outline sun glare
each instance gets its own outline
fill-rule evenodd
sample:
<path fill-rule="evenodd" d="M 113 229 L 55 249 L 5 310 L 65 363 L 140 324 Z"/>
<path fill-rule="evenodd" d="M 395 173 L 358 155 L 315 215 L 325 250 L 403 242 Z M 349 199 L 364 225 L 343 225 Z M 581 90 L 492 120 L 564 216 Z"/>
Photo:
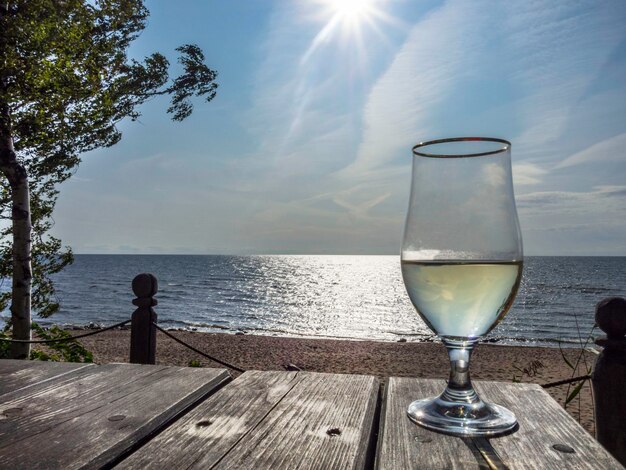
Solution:
<path fill-rule="evenodd" d="M 328 0 L 330 9 L 334 11 L 340 21 L 349 22 L 359 22 L 367 18 L 375 12 L 374 4 L 374 0 Z"/>
<path fill-rule="evenodd" d="M 363 42 L 364 29 L 371 30 L 384 41 L 384 35 L 378 26 L 378 22 L 394 23 L 394 19 L 382 10 L 387 0 L 313 0 L 313 4 L 321 6 L 320 14 L 324 19 L 324 25 L 313 40 L 310 46 L 302 58 L 302 62 L 306 62 L 322 44 L 329 42 L 333 37 L 345 45 L 349 44 L 361 52 L 364 47 Z"/>

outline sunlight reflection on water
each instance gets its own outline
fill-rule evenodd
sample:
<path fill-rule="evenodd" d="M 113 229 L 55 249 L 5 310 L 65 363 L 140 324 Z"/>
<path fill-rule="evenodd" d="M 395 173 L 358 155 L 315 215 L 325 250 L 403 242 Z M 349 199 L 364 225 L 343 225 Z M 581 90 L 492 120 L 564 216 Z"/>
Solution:
<path fill-rule="evenodd" d="M 269 256 L 249 258 L 243 269 L 254 270 L 260 274 L 257 282 L 240 284 L 237 289 L 258 300 L 250 310 L 260 315 L 264 313 L 268 329 L 296 334 L 356 338 L 369 338 L 373 329 L 383 339 L 397 339 L 397 334 L 430 334 L 425 324 L 418 318 L 406 296 L 399 268 L 399 259 L 395 257 L 329 256 L 296 256 L 284 257 Z"/>
<path fill-rule="evenodd" d="M 406 293 L 401 274 L 399 256 L 317 256 L 310 255 L 224 256 L 123 255 L 76 255 L 76 263 L 55 277 L 62 309 L 49 320 L 40 320 L 42 324 L 58 323 L 67 325 L 108 324 L 128 319 L 133 310 L 130 282 L 139 272 L 153 272 L 159 280 L 158 307 L 159 324 L 166 327 L 190 328 L 202 331 L 242 331 L 259 334 L 390 340 L 422 340 L 431 337 L 431 333 L 415 312 Z M 600 258 L 528 257 L 525 262 L 522 284 L 513 308 L 490 336 L 509 343 L 532 344 L 538 341 L 553 344 L 560 338 L 577 343 L 579 330 L 584 337 L 592 327 L 595 304 L 605 296 L 624 296 L 626 285 L 626 258 Z M 2 289 L 6 290 L 10 283 L 5 282 Z M 7 319 L 9 312 L 3 312 L 2 317 Z"/>

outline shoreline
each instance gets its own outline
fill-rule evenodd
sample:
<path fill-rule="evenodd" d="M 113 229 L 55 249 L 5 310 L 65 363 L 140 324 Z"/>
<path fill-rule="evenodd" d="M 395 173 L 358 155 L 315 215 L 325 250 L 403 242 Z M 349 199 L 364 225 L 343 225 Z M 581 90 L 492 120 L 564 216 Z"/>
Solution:
<path fill-rule="evenodd" d="M 213 334 L 261 336 L 280 338 L 309 339 L 319 339 L 343 341 L 354 341 L 358 342 L 365 341 L 389 343 L 425 343 L 442 344 L 435 334 L 397 334 L 398 339 L 390 339 L 364 338 L 291 333 L 283 331 L 256 329 L 231 329 L 227 327 L 216 327 L 199 330 L 206 327 L 190 327 L 166 326 L 159 324 L 163 329 L 173 332 L 179 332 L 205 334 Z M 509 337 L 492 337 L 480 340 L 476 345 L 492 345 L 512 347 L 530 348 L 569 349 L 581 349 L 580 341 L 562 339 L 558 340 L 548 339 L 525 339 Z M 64 330 L 71 332 L 100 330 L 109 326 L 105 324 L 90 323 L 85 325 L 57 324 L 40 325 L 47 330 L 54 325 Z M 590 340 L 584 349 L 599 351 L 599 349 L 594 347 L 594 343 Z M 131 327 L 127 325 L 115 328 L 114 331 L 130 331 Z"/>
<path fill-rule="evenodd" d="M 446 379 L 449 372 L 449 364 L 443 344 L 434 342 L 403 342 L 317 338 L 299 338 L 246 334 L 206 333 L 171 329 L 172 334 L 209 355 L 246 370 L 285 370 L 293 365 L 305 371 L 316 372 L 373 375 L 383 380 L 390 376 Z M 595 362 L 596 354 L 589 351 L 582 353 L 580 349 L 527 346 L 515 346 L 495 344 L 480 344 L 473 353 L 471 369 L 473 380 L 510 381 L 544 384 L 588 373 L 584 367 Z M 114 329 L 79 340 L 93 353 L 95 363 L 129 362 L 130 329 Z M 222 367 L 177 343 L 163 334 L 157 332 L 157 364 L 187 366 L 194 360 L 204 367 Z M 565 408 L 590 433 L 594 433 L 593 404 L 590 385 L 587 381 L 578 397 Z M 562 406 L 571 386 L 564 385 L 545 390 Z M 581 358 L 579 366 L 575 372 L 567 366 L 562 354 L 571 362 Z"/>

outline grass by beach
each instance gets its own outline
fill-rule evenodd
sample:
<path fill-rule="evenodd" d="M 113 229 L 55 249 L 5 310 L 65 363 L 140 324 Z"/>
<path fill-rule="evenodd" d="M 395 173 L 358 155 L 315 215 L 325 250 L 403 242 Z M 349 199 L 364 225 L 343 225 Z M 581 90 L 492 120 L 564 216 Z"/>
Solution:
<path fill-rule="evenodd" d="M 208 354 L 244 369 L 271 370 L 284 370 L 291 364 L 307 371 L 375 375 L 382 379 L 392 376 L 435 378 L 447 378 L 449 366 L 444 346 L 437 343 L 360 341 L 315 339 L 204 333 L 185 331 L 173 331 L 176 336 Z M 472 378 L 476 380 L 517 381 L 543 384 L 568 378 L 573 375 L 557 348 L 505 346 L 487 344 L 480 344 L 472 357 Z M 94 361 L 98 363 L 129 362 L 130 330 L 113 330 L 86 338 L 81 342 L 94 353 Z M 187 366 L 193 361 L 198 361 L 200 365 L 208 367 L 222 367 L 217 364 L 191 351 L 162 334 L 158 333 L 157 350 L 157 364 Z M 590 387 L 588 382 L 577 397 L 567 407 L 567 411 L 590 433 L 594 433 L 593 405 Z M 564 403 L 568 385 L 546 389 L 560 404 Z M 583 363 L 593 364 L 595 356 L 592 352 L 586 352 L 576 375 L 586 374 Z M 575 362 L 581 350 L 568 349 L 563 351 L 571 362 Z"/>

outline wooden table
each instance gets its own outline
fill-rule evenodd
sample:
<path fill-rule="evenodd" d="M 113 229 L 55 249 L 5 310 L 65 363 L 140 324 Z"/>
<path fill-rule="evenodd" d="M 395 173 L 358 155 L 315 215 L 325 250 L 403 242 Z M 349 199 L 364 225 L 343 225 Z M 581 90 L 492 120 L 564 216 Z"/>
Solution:
<path fill-rule="evenodd" d="M 519 468 L 556 469 L 573 468 L 614 469 L 623 468 L 537 385 L 488 382 L 475 383 L 482 395 L 513 410 L 519 419 L 520 429 L 509 436 L 490 439 L 461 439 L 428 431 L 411 423 L 404 413 L 410 401 L 441 392 L 444 381 L 391 377 L 382 391 L 375 377 L 301 372 L 249 371 L 233 380 L 227 370 L 121 364 L 93 365 L 0 360 L 0 469 L 58 469 L 113 467 L 120 468 L 318 469 L 371 468 L 386 469 L 425 468 L 432 469 Z"/>

